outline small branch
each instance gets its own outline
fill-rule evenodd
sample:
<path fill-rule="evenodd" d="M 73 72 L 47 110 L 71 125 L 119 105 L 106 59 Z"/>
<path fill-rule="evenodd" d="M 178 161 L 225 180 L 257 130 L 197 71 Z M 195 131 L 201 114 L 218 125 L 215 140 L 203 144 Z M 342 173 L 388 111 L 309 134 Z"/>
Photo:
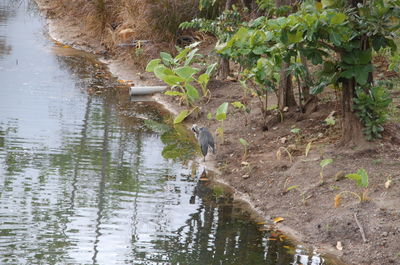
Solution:
<path fill-rule="evenodd" d="M 357 226 L 358 226 L 363 239 L 364 243 L 367 243 L 367 240 L 365 236 L 364 230 L 359 221 L 357 218 L 357 214 L 355 213 L 354 212 L 354 216 Z"/>
<path fill-rule="evenodd" d="M 341 53 L 342 51 L 341 49 L 337 47 L 322 41 L 318 41 L 318 43 L 325 47 L 330 49 L 336 52 Z"/>

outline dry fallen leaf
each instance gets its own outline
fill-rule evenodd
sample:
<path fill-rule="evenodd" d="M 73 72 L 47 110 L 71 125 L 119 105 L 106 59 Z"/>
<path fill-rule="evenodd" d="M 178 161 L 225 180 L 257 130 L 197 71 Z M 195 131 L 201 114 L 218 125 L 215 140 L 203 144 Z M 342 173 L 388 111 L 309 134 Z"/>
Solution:
<path fill-rule="evenodd" d="M 284 220 L 284 218 L 282 217 L 277 217 L 273 219 L 273 221 L 274 223 L 278 223 Z"/>
<path fill-rule="evenodd" d="M 392 182 L 391 178 L 390 180 L 389 178 L 385 183 L 385 188 L 387 189 L 391 186 Z"/>
<path fill-rule="evenodd" d="M 265 222 L 258 222 L 255 224 L 260 225 L 265 225 L 267 223 Z"/>
<path fill-rule="evenodd" d="M 278 160 L 281 160 L 282 154 L 280 149 L 276 152 L 276 156 Z"/>
<path fill-rule="evenodd" d="M 209 181 L 209 179 L 207 178 L 199 178 L 200 181 Z"/>
<path fill-rule="evenodd" d="M 342 198 L 340 194 L 338 194 L 335 196 L 334 203 L 334 207 L 336 208 L 340 207 L 341 202 Z"/>
<path fill-rule="evenodd" d="M 342 249 L 343 251 L 343 247 L 341 242 L 339 241 L 338 240 L 336 247 L 337 249 L 341 251 Z"/>
<path fill-rule="evenodd" d="M 269 241 L 276 241 L 278 239 L 276 238 L 268 238 Z"/>

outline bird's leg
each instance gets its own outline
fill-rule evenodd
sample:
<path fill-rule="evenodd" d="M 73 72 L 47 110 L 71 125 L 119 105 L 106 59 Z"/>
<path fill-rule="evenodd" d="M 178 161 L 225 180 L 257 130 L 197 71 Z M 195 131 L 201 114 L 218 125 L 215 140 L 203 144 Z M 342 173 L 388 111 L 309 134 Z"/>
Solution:
<path fill-rule="evenodd" d="M 203 158 L 203 162 L 205 162 L 205 155 Z"/>

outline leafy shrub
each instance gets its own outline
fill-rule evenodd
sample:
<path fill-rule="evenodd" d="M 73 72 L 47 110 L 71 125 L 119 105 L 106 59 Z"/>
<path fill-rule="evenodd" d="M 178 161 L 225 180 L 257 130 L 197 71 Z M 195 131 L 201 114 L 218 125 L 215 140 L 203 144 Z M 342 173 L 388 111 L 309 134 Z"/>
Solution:
<path fill-rule="evenodd" d="M 365 127 L 363 131 L 366 136 L 367 140 L 372 140 L 376 138 L 381 138 L 381 132 L 384 130 L 382 125 L 386 122 L 388 114 L 388 107 L 392 100 L 385 86 L 373 86 L 368 89 L 360 87 L 356 87 L 356 97 L 353 99 L 354 103 L 353 109 L 357 111 L 357 115 Z"/>

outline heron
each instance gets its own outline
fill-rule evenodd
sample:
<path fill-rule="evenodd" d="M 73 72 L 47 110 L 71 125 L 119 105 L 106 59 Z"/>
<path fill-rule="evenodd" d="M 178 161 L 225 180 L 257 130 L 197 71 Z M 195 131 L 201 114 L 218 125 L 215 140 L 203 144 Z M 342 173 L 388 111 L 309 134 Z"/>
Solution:
<path fill-rule="evenodd" d="M 199 127 L 199 126 L 195 124 L 192 126 L 192 130 L 195 134 L 200 146 L 204 158 L 203 160 L 205 163 L 205 158 L 208 152 L 210 146 L 212 150 L 214 154 L 215 153 L 215 149 L 214 140 L 212 135 L 208 129 L 204 127 Z"/>

